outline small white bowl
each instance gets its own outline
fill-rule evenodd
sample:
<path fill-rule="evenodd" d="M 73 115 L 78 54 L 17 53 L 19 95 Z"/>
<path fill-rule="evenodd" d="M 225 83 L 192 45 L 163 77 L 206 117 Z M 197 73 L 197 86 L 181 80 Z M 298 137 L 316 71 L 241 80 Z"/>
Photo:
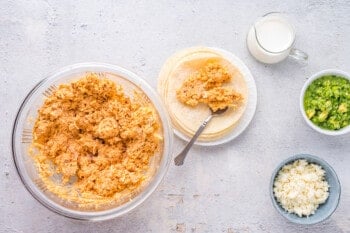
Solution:
<path fill-rule="evenodd" d="M 328 75 L 334 75 L 341 76 L 349 80 L 350 80 L 350 75 L 347 73 L 343 71 L 335 69 L 326 69 L 328 70 L 323 70 L 311 76 L 305 83 L 301 91 L 300 100 L 300 110 L 302 115 L 306 122 L 310 127 L 316 131 L 326 135 L 329 135 L 334 136 L 346 134 L 350 132 L 350 125 L 338 130 L 330 130 L 324 129 L 318 126 L 311 121 L 307 116 L 305 112 L 304 105 L 304 97 L 306 90 L 311 83 L 315 80 L 323 76 Z"/>

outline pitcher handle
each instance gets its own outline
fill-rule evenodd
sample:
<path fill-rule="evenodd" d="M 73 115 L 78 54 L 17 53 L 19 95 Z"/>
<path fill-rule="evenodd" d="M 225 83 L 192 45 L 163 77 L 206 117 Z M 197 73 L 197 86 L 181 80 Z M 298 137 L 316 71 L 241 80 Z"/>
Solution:
<path fill-rule="evenodd" d="M 304 63 L 307 63 L 308 59 L 308 54 L 298 49 L 294 48 L 293 47 L 290 51 L 290 52 L 289 56 L 295 59 Z"/>

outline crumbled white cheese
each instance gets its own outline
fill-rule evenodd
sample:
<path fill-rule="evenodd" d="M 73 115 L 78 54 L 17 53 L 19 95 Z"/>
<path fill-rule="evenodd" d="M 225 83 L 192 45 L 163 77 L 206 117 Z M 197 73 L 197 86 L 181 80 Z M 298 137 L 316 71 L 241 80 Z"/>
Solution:
<path fill-rule="evenodd" d="M 319 205 L 325 202 L 329 195 L 328 190 L 329 186 L 325 178 L 325 171 L 318 165 L 310 163 L 303 159 L 299 159 L 290 164 L 283 166 L 279 172 L 274 182 L 274 194 L 277 200 L 285 210 L 291 213 L 294 213 L 301 217 L 303 216 L 307 216 L 314 214 Z"/>

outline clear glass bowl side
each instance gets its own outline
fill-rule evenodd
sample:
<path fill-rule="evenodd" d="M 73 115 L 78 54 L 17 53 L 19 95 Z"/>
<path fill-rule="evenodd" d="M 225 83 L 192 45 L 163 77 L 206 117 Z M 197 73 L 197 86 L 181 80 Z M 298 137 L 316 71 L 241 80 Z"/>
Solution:
<path fill-rule="evenodd" d="M 137 206 L 141 203 L 154 191 L 161 181 L 164 176 L 171 161 L 172 143 L 173 136 L 170 127 L 168 117 L 157 94 L 146 82 L 135 74 L 125 69 L 113 65 L 98 63 L 82 63 L 69 66 L 62 69 L 49 76 L 37 84 L 29 93 L 21 105 L 14 123 L 12 141 L 13 158 L 19 175 L 23 183 L 30 193 L 42 204 L 53 211 L 64 216 L 76 219 L 87 220 L 100 220 L 107 219 L 119 216 L 129 211 Z M 65 202 L 48 192 L 38 175 L 37 170 L 28 152 L 32 139 L 32 129 L 37 115 L 37 111 L 43 103 L 45 95 L 50 94 L 50 90 L 52 86 L 58 86 L 63 83 L 67 83 L 79 78 L 83 74 L 88 72 L 103 73 L 109 73 L 120 76 L 115 80 L 124 87 L 125 93 L 131 95 L 135 89 L 141 90 L 149 99 L 157 111 L 162 124 L 163 134 L 164 138 L 162 154 L 158 169 L 148 185 L 145 189 L 130 201 L 111 209 L 100 211 L 81 211 L 78 207 Z"/>

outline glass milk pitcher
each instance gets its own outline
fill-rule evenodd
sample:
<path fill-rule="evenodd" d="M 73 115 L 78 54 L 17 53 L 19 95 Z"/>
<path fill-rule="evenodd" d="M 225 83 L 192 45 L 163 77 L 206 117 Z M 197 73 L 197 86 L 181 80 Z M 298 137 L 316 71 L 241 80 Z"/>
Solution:
<path fill-rule="evenodd" d="M 252 56 L 253 56 L 259 61 L 263 63 L 272 64 L 280 62 L 285 59 L 289 56 L 294 58 L 300 61 L 307 62 L 309 56 L 304 52 L 293 47 L 295 39 L 295 30 L 292 24 L 288 21 L 287 17 L 280 13 L 276 12 L 272 12 L 264 15 L 258 19 L 250 29 L 248 33 L 247 40 L 247 46 Z"/>

